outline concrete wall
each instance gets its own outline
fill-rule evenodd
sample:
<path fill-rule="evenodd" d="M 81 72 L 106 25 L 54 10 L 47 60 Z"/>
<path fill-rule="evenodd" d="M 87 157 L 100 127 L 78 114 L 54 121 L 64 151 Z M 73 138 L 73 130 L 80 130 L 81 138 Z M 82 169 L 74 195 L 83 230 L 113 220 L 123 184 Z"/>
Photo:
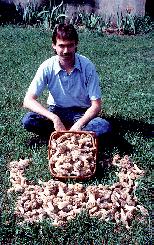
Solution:
<path fill-rule="evenodd" d="M 119 11 L 123 13 L 126 13 L 126 10 L 129 9 L 130 9 L 132 14 L 141 15 L 139 16 L 144 16 L 145 12 L 145 6 L 146 0 L 97 0 L 98 12 L 101 13 L 108 15 L 114 15 Z"/>
<path fill-rule="evenodd" d="M 94 12 L 98 14 L 103 16 L 106 21 L 110 18 L 110 21 L 114 23 L 113 24 L 117 22 L 117 11 L 120 15 L 121 14 L 121 12 L 124 17 L 128 10 L 129 12 L 130 10 L 131 14 L 139 16 L 144 16 L 145 14 L 145 8 L 146 0 L 95 0 L 95 2 L 90 1 L 88 2 L 88 0 L 86 2 L 86 4 L 78 5 L 80 4 L 70 4 L 72 3 L 67 4 L 67 9 L 66 13 L 70 18 L 80 12 L 82 13 L 83 12 L 87 13 L 90 12 Z"/>

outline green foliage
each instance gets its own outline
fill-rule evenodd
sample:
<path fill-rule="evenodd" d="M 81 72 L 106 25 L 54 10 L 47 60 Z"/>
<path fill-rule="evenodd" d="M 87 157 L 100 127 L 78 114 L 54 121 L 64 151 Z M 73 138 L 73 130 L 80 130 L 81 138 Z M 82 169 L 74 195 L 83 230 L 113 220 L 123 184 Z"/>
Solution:
<path fill-rule="evenodd" d="M 151 17 L 146 16 L 140 17 L 142 16 L 137 16 L 132 14 L 131 11 L 127 11 L 126 15 L 124 17 L 122 13 L 122 11 L 120 15 L 118 11 L 117 14 L 117 24 L 118 30 L 119 32 L 123 32 L 125 34 L 145 34 L 151 31 L 152 31 L 152 22 L 150 18 Z"/>
<path fill-rule="evenodd" d="M 145 34 L 151 31 L 152 31 L 152 22 L 150 17 L 148 16 L 141 17 L 139 16 L 134 16 L 134 17 L 135 33 L 138 34 Z"/>
<path fill-rule="evenodd" d="M 80 13 L 80 17 L 82 20 L 82 24 L 85 25 L 86 28 L 91 29 L 96 29 L 99 21 L 100 17 L 99 15 L 92 13 L 87 14 L 89 13 Z"/>
<path fill-rule="evenodd" d="M 49 10 L 44 10 L 40 12 L 37 16 L 39 18 L 40 18 L 43 23 L 44 27 L 48 29 L 48 28 L 50 29 L 54 28 L 55 24 L 59 21 L 58 20 L 62 19 L 63 21 L 67 16 L 65 14 L 61 13 L 59 13 L 59 11 L 63 5 L 63 1 L 57 6 L 53 6 L 52 8 L 52 1 L 50 0 L 50 5 Z M 63 11 L 63 10 L 64 9 L 60 10 Z"/>
<path fill-rule="evenodd" d="M 22 8 L 20 4 L 18 4 L 16 5 L 16 9 L 22 16 L 23 21 L 20 23 L 18 24 L 23 24 L 23 22 L 26 26 L 29 25 L 33 26 L 38 25 L 36 26 L 43 25 L 46 29 L 50 29 L 54 27 L 56 23 L 63 22 L 66 17 L 68 17 L 63 13 L 65 12 L 65 8 L 63 4 L 63 0 L 59 5 L 57 5 L 51 0 L 49 2 L 49 7 L 48 5 L 42 8 L 40 6 L 39 8 L 36 0 L 32 0 L 34 1 L 27 1 L 23 9 Z"/>
<path fill-rule="evenodd" d="M 115 234 L 115 224 L 112 222 L 103 222 L 97 219 L 90 218 L 87 213 L 82 213 L 75 219 L 69 222 L 65 227 L 59 228 L 51 226 L 50 220 L 46 220 L 41 223 L 32 225 L 25 224 L 24 226 L 19 225 L 17 220 L 13 213 L 16 196 L 8 196 L 6 192 L 10 185 L 9 180 L 8 163 L 12 160 L 16 160 L 20 158 L 32 158 L 32 163 L 26 173 L 27 178 L 37 184 L 40 177 L 44 182 L 51 178 L 48 168 L 47 151 L 47 146 L 28 148 L 25 143 L 33 135 L 25 131 L 20 124 L 21 119 L 26 111 L 21 106 L 26 91 L 38 67 L 43 61 L 51 56 L 51 32 L 40 28 L 16 28 L 8 26 L 9 27 L 0 27 L 0 40 L 1 52 L 0 56 L 1 64 L 1 71 L 0 75 L 1 85 L 0 102 L 1 106 L 0 115 L 1 119 L 0 126 L 0 150 L 1 154 L 0 161 L 0 209 L 1 213 L 0 222 L 0 244 L 12 244 L 17 245 L 21 244 L 38 245 L 80 245 L 101 245 L 104 243 L 112 245 L 137 244 L 141 245 L 150 244 L 151 240 L 151 217 L 145 222 L 134 220 L 131 231 L 124 230 L 124 227 L 119 227 L 119 232 Z M 148 132 L 151 128 L 152 102 L 152 90 L 151 86 L 152 80 L 152 65 L 151 61 L 152 57 L 152 34 L 136 36 L 107 36 L 99 35 L 95 32 L 86 31 L 79 33 L 80 42 L 79 45 L 79 52 L 91 59 L 95 64 L 101 80 L 101 85 L 103 101 L 103 114 L 112 124 L 113 128 L 116 132 L 116 138 L 105 138 L 100 142 L 99 149 L 99 154 L 97 166 L 99 170 L 97 175 L 93 179 L 83 182 L 87 186 L 93 184 L 111 184 L 117 181 L 117 177 L 115 173 L 116 168 L 104 166 L 107 160 L 109 161 L 115 153 L 125 154 L 129 154 L 141 169 L 145 170 L 145 177 L 138 180 L 139 186 L 136 192 L 139 202 L 148 209 L 150 214 L 152 209 L 150 193 L 151 187 L 152 151 L 151 153 L 152 141 Z M 41 102 L 46 104 L 46 92 L 41 99 Z"/>
<path fill-rule="evenodd" d="M 134 17 L 131 13 L 132 12 L 127 11 L 126 15 L 125 16 L 124 18 L 123 16 L 122 23 L 122 28 L 124 32 L 124 34 L 135 34 L 135 30 Z"/>
<path fill-rule="evenodd" d="M 31 0 L 33 1 L 27 1 L 25 4 L 24 8 L 22 9 L 21 5 L 20 4 L 20 3 L 16 5 L 16 9 L 21 15 L 22 13 L 23 23 L 27 25 L 31 25 L 36 24 L 37 20 L 37 16 L 38 12 L 37 7 L 37 1 L 35 0 Z"/>
<path fill-rule="evenodd" d="M 36 3 L 34 0 L 31 2 L 28 1 L 24 9 L 23 16 L 23 20 L 26 24 L 30 24 L 34 23 L 35 19 L 36 21 L 37 12 L 36 7 Z"/>
<path fill-rule="evenodd" d="M 149 32 L 152 31 L 152 22 L 150 18 L 151 17 L 145 16 L 143 17 L 134 15 L 130 12 L 132 11 L 127 11 L 125 15 L 123 15 L 123 13 L 117 10 L 117 14 L 116 19 L 117 19 L 116 23 L 113 23 L 113 16 L 111 15 L 108 17 L 102 15 L 98 15 L 94 13 L 86 13 L 80 12 L 74 20 L 69 21 L 78 27 L 83 26 L 85 31 L 89 30 L 94 32 L 94 31 L 98 33 L 107 32 L 111 29 L 112 33 L 123 34 L 127 35 L 144 34 Z"/>

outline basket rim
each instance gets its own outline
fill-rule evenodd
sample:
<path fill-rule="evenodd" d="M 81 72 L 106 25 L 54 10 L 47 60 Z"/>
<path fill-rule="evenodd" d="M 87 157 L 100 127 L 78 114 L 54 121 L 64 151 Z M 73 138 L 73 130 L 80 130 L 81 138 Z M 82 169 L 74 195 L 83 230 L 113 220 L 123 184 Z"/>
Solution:
<path fill-rule="evenodd" d="M 53 131 L 50 136 L 49 139 L 49 143 L 50 141 L 54 136 L 55 135 L 60 134 L 64 134 L 67 133 L 65 134 L 69 133 L 80 134 L 84 134 L 88 135 L 88 134 L 94 137 L 95 139 L 96 137 L 96 133 L 92 131 L 70 131 L 66 130 L 68 131 Z"/>

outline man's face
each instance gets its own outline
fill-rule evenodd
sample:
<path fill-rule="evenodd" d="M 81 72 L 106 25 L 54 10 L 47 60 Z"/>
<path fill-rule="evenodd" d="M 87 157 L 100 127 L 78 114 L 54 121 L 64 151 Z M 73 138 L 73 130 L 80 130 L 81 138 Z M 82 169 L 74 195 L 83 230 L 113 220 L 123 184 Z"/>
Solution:
<path fill-rule="evenodd" d="M 57 40 L 56 44 L 52 44 L 53 49 L 55 50 L 61 61 L 65 62 L 69 61 L 74 60 L 74 55 L 76 50 L 77 44 L 75 41 L 76 40 L 67 40 L 57 39 Z"/>

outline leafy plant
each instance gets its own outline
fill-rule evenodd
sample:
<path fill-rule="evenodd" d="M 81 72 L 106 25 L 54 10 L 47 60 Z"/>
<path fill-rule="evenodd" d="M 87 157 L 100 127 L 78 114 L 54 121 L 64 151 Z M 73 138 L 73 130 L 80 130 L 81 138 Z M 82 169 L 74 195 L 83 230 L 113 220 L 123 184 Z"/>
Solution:
<path fill-rule="evenodd" d="M 52 29 L 54 27 L 58 20 L 63 19 L 65 19 L 67 16 L 65 14 L 61 13 L 59 15 L 58 11 L 63 5 L 63 0 L 59 5 L 55 6 L 52 7 L 52 1 L 50 0 L 50 3 L 49 10 L 44 10 L 40 12 L 40 13 L 36 16 L 42 20 L 43 24 L 45 27 L 46 28 Z M 62 11 L 63 13 L 63 10 Z"/>
<path fill-rule="evenodd" d="M 131 9 L 126 9 L 126 14 L 122 19 L 122 27 L 124 34 L 135 34 L 135 28 L 134 17 L 131 13 Z"/>
<path fill-rule="evenodd" d="M 152 31 L 152 22 L 149 16 L 140 16 L 132 15 L 130 10 L 127 10 L 127 13 L 125 17 L 122 15 L 122 11 L 120 16 L 118 12 L 117 13 L 117 25 L 119 32 L 122 31 L 123 31 L 124 34 L 138 34 L 147 33 L 151 31 Z"/>
<path fill-rule="evenodd" d="M 27 0 L 27 1 L 23 9 L 22 8 L 20 4 L 20 3 L 16 5 L 16 10 L 20 13 L 22 13 L 23 22 L 27 25 L 34 25 L 32 24 L 36 23 L 37 19 L 37 13 L 38 15 L 37 6 L 37 1 L 35 0 L 29 1 L 31 0 Z"/>
<path fill-rule="evenodd" d="M 141 33 L 145 34 L 151 31 L 152 31 L 152 22 L 150 17 L 148 16 L 142 16 L 144 17 L 139 16 L 135 16 L 134 19 L 135 30 L 136 34 L 143 34 Z"/>
<path fill-rule="evenodd" d="M 90 29 L 98 29 L 101 24 L 101 17 L 100 16 L 93 13 L 92 13 L 88 15 L 87 15 L 85 19 L 86 19 L 86 27 Z"/>
<path fill-rule="evenodd" d="M 119 13 L 119 8 L 118 6 L 117 17 L 117 26 L 119 34 L 122 29 L 122 26 L 123 22 L 122 21 L 123 19 L 122 12 Z"/>

